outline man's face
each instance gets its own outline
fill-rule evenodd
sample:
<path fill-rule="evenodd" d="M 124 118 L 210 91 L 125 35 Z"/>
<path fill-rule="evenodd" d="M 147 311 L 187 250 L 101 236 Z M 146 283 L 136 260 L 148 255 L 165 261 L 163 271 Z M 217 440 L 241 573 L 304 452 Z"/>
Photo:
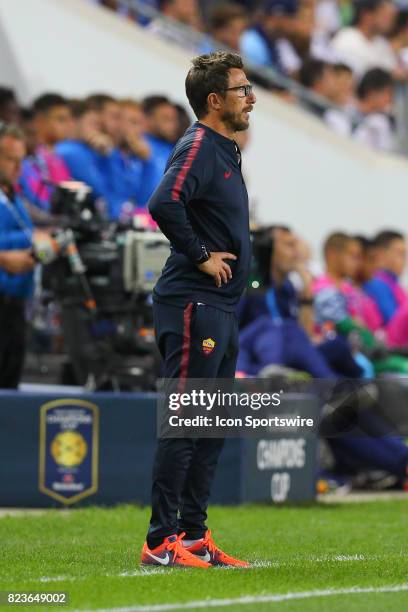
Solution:
<path fill-rule="evenodd" d="M 199 13 L 198 8 L 197 0 L 174 0 L 170 4 L 170 11 L 172 16 L 179 21 L 186 24 L 192 24 L 196 22 Z"/>
<path fill-rule="evenodd" d="M 221 28 L 213 33 L 215 39 L 225 45 L 236 51 L 238 51 L 240 47 L 240 39 L 242 34 L 247 26 L 247 21 L 245 17 L 236 17 L 229 22 L 225 27 Z"/>
<path fill-rule="evenodd" d="M 353 96 L 354 90 L 354 86 L 353 75 L 351 71 L 343 70 L 342 71 L 334 72 L 335 88 L 335 95 L 332 100 L 338 104 L 343 106 L 351 102 Z"/>
<path fill-rule="evenodd" d="M 143 112 L 138 107 L 130 105 L 125 105 L 121 107 L 121 138 L 124 139 L 127 134 L 131 134 L 135 138 L 140 138 L 145 130 L 145 118 Z"/>
<path fill-rule="evenodd" d="M 39 142 L 46 144 L 53 145 L 69 137 L 72 126 L 72 115 L 68 106 L 60 105 L 52 108 L 47 112 L 39 114 L 35 119 L 35 125 L 38 136 Z"/>
<path fill-rule="evenodd" d="M 286 231 L 279 229 L 273 231 L 274 242 L 273 261 L 273 266 L 283 275 L 287 275 L 296 268 L 298 257 L 297 240 L 295 235 L 291 232 Z"/>
<path fill-rule="evenodd" d="M 120 137 L 121 125 L 121 112 L 119 104 L 115 102 L 106 102 L 100 114 L 100 120 L 102 129 L 105 134 L 111 137 L 115 144 L 117 143 Z"/>
<path fill-rule="evenodd" d="M 329 66 L 325 66 L 322 77 L 318 83 L 317 91 L 322 95 L 332 100 L 335 96 L 337 92 L 337 85 L 333 69 Z"/>
<path fill-rule="evenodd" d="M 397 13 L 397 9 L 393 2 L 389 1 L 384 1 L 386 2 L 382 2 L 374 12 L 374 16 L 375 30 L 378 34 L 384 35 L 388 35 L 391 31 L 394 25 L 396 19 Z"/>
<path fill-rule="evenodd" d="M 163 103 L 156 107 L 154 111 L 147 117 L 147 129 L 151 134 L 168 142 L 174 142 L 176 138 L 178 127 L 178 118 L 177 111 L 173 105 L 167 103 Z"/>
<path fill-rule="evenodd" d="M 14 186 L 18 181 L 20 174 L 21 164 L 26 154 L 26 150 L 24 142 L 11 136 L 4 136 L 0 141 L 0 183 L 10 187 Z"/>
<path fill-rule="evenodd" d="M 401 276 L 404 271 L 406 264 L 407 254 L 407 250 L 405 240 L 401 239 L 396 239 L 391 242 L 389 246 L 383 250 L 383 263 L 384 267 L 397 275 L 398 277 Z"/>
<path fill-rule="evenodd" d="M 77 125 L 76 123 L 78 137 L 85 140 L 96 132 L 100 131 L 101 128 L 99 115 L 96 111 L 92 110 L 87 110 L 81 117 L 77 119 Z"/>
<path fill-rule="evenodd" d="M 249 114 L 252 110 L 256 100 L 255 94 L 253 93 L 245 97 L 242 91 L 237 89 L 229 89 L 233 87 L 241 87 L 250 84 L 243 70 L 234 68 L 229 71 L 228 86 L 229 90 L 223 93 L 223 98 L 220 94 L 219 98 L 222 103 L 221 114 L 221 118 L 224 124 L 232 131 L 240 131 L 248 129 L 249 125 Z"/>
<path fill-rule="evenodd" d="M 378 91 L 374 91 L 369 94 L 370 107 L 372 112 L 386 113 L 391 111 L 393 103 L 393 90 L 391 87 L 387 87 Z"/>

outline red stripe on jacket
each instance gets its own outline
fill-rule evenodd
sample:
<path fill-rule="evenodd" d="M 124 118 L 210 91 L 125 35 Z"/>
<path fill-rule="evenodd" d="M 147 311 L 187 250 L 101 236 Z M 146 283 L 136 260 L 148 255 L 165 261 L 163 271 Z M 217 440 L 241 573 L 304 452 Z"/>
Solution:
<path fill-rule="evenodd" d="M 198 154 L 205 131 L 203 128 L 198 128 L 195 135 L 192 145 L 188 153 L 185 161 L 176 178 L 172 191 L 172 200 L 175 201 L 179 200 L 181 191 L 188 172 L 190 169 L 194 160 Z"/>

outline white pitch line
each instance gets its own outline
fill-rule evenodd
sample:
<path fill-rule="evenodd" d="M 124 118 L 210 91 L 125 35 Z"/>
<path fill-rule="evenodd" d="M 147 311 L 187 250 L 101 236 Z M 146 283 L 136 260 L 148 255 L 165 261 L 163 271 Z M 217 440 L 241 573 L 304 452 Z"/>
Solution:
<path fill-rule="evenodd" d="M 106 608 L 94 610 L 91 612 L 163 612 L 175 610 L 194 609 L 218 607 L 226 607 L 236 605 L 245 605 L 263 603 L 270 603 L 330 596 L 378 593 L 401 592 L 408 591 L 408 584 L 401 584 L 401 585 L 378 587 L 355 587 L 333 590 L 330 589 L 279 594 L 274 594 L 255 596 L 247 596 L 231 599 L 210 599 L 171 604 L 162 604 L 137 606 L 114 608 Z M 74 612 L 84 612 L 79 609 Z"/>
<path fill-rule="evenodd" d="M 126 571 L 116 574 L 104 574 L 100 576 L 110 578 L 124 577 L 122 578 L 135 577 L 141 577 L 168 573 L 168 569 L 164 568 L 157 567 L 151 567 L 153 568 Z M 37 579 L 30 579 L 30 582 L 51 582 L 72 581 L 76 581 L 85 580 L 91 577 L 90 576 L 83 576 L 61 576 L 49 577 L 45 576 Z"/>
<path fill-rule="evenodd" d="M 380 556 L 367 556 L 355 554 L 357 555 L 339 555 L 323 557 L 312 557 L 301 560 L 309 562 L 319 563 L 332 561 L 337 562 L 343 562 L 364 561 L 377 560 Z M 103 577 L 112 578 L 121 577 L 125 578 L 132 577 L 140 577 L 165 574 L 169 572 L 168 568 L 153 567 L 125 571 L 117 574 L 104 574 Z M 36 579 L 30 579 L 30 582 L 51 582 L 74 581 L 85 580 L 90 576 L 44 576 Z M 252 562 L 250 569 L 262 569 L 282 567 L 290 565 L 286 562 L 260 560 Z M 247 568 L 234 568 L 220 567 L 215 569 L 218 571 L 247 571 Z"/>

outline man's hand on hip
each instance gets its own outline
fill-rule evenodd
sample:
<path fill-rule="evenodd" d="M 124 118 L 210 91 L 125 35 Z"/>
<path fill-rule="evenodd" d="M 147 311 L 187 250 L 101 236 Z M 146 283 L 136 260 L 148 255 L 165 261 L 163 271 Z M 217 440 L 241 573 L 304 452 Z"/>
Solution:
<path fill-rule="evenodd" d="M 232 277 L 231 267 L 223 260 L 227 259 L 234 260 L 238 259 L 234 254 L 226 252 L 210 252 L 210 258 L 205 262 L 197 266 L 203 272 L 213 277 L 217 287 L 221 287 L 222 283 L 227 283 Z"/>

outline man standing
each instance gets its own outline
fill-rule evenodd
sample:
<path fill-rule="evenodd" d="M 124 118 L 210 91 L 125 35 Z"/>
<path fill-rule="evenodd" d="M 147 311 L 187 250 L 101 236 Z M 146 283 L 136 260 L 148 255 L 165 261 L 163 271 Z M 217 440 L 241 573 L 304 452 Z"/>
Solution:
<path fill-rule="evenodd" d="M 238 348 L 238 329 L 235 308 L 247 282 L 251 256 L 247 192 L 241 172 L 241 156 L 233 134 L 249 127 L 249 115 L 256 101 L 239 56 L 231 53 L 218 52 L 195 58 L 186 79 L 186 93 L 192 108 L 198 119 L 178 142 L 169 160 L 164 177 L 149 201 L 149 211 L 171 243 L 171 253 L 154 291 L 154 316 L 156 337 L 164 362 L 163 377 L 178 378 L 182 387 L 187 378 L 234 378 Z M 212 565 L 247 566 L 244 562 L 227 555 L 217 548 L 205 524 L 209 497 L 217 463 L 223 444 L 223 439 L 159 439 L 153 474 L 152 499 L 152 513 L 147 539 L 142 552 L 142 564 L 177 565 L 208 568 Z"/>
<path fill-rule="evenodd" d="M 29 250 L 32 246 L 33 229 L 31 220 L 20 197 L 15 193 L 15 186 L 19 177 L 21 164 L 25 154 L 25 146 L 22 132 L 16 126 L 3 124 L 0 130 L 0 319 L 1 323 L 0 346 L 0 388 L 17 388 L 23 366 L 25 347 L 25 315 L 24 308 L 25 300 L 31 296 L 33 288 L 33 274 L 34 260 L 30 257 Z"/>

